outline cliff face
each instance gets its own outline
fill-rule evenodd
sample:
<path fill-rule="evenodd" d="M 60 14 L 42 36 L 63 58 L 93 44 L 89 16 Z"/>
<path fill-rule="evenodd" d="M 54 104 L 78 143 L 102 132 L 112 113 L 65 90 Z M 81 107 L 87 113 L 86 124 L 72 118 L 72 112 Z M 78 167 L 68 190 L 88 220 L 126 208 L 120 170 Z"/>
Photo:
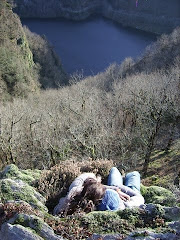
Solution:
<path fill-rule="evenodd" d="M 161 33 L 168 32 L 172 31 L 176 26 L 180 25 L 180 5 L 179 0 L 148 0 L 150 1 L 143 0 L 139 0 L 137 7 L 135 0 L 70 0 L 48 0 L 50 1 L 42 0 L 14 0 L 16 5 L 15 10 L 21 17 L 26 18 L 24 17 L 32 18 L 36 17 L 43 18 L 64 17 L 68 19 L 77 20 L 82 20 L 88 17 L 94 13 L 98 13 L 105 17 L 112 19 L 126 26 L 128 26 L 151 32 Z"/>
<path fill-rule="evenodd" d="M 39 84 L 37 78 L 37 74 L 35 71 L 35 65 L 33 61 L 33 55 L 31 51 L 25 34 L 22 27 L 19 17 L 11 11 L 11 7 L 7 3 L 5 0 L 3 0 L 0 5 L 0 101 L 6 99 L 10 98 L 10 96 L 24 96 L 28 92 L 34 92 L 39 88 Z"/>
<path fill-rule="evenodd" d="M 150 32 L 159 33 L 158 34 L 171 32 L 174 28 L 180 25 L 180 4 L 178 0 L 157 0 L 159 1 L 153 0 L 148 1 L 144 0 L 139 0 L 136 7 L 136 0 L 107 0 L 108 4 L 108 8 L 103 7 L 103 16 L 107 17 L 116 21 L 124 25 L 143 30 Z"/>
<path fill-rule="evenodd" d="M 50 1 L 42 0 L 14 0 L 15 6 L 15 10 L 21 17 L 26 18 L 36 17 L 43 18 L 65 17 L 66 18 L 76 20 L 81 20 L 86 18 L 97 10 L 100 6 L 100 0 L 48 0 Z"/>
<path fill-rule="evenodd" d="M 43 88 L 57 87 L 64 84 L 67 80 L 67 77 L 63 70 L 62 65 L 60 61 L 54 52 L 47 40 L 24 29 L 23 28 L 20 20 L 17 14 L 13 13 L 11 6 L 6 0 L 1 0 L 0 5 L 0 101 L 3 100 L 11 99 L 12 96 L 26 96 L 30 92 L 34 92 L 39 90 L 40 86 Z"/>

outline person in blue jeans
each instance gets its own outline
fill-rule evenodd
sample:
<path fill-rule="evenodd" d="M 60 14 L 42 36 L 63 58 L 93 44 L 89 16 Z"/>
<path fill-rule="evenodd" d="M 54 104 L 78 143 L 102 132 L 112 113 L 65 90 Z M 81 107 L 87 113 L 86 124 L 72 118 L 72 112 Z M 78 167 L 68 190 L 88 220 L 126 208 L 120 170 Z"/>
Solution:
<path fill-rule="evenodd" d="M 107 185 L 102 184 L 99 178 L 98 178 L 92 173 L 84 173 L 77 177 L 70 186 L 69 191 L 66 197 L 60 199 L 59 204 L 55 207 L 54 212 L 55 215 L 63 213 L 64 214 L 71 214 L 78 210 L 79 208 L 85 212 L 96 210 L 102 211 L 109 210 L 114 211 L 120 209 L 122 210 L 128 207 L 130 208 L 136 206 L 136 207 L 144 204 L 144 199 L 140 192 L 140 174 L 136 171 L 128 173 L 125 178 L 123 183 L 123 179 L 119 170 L 114 166 L 110 171 L 108 178 Z"/>
<path fill-rule="evenodd" d="M 140 176 L 139 172 L 135 171 L 131 172 L 126 175 L 124 181 L 124 185 L 123 183 L 123 179 L 121 174 L 117 168 L 113 167 L 110 171 L 108 178 L 108 182 L 106 183 L 109 185 L 104 185 L 105 189 L 105 192 L 103 197 L 100 203 L 97 208 L 99 211 L 111 210 L 111 211 L 120 209 L 122 210 L 126 208 L 137 207 L 143 204 L 144 204 L 144 199 L 140 192 Z"/>

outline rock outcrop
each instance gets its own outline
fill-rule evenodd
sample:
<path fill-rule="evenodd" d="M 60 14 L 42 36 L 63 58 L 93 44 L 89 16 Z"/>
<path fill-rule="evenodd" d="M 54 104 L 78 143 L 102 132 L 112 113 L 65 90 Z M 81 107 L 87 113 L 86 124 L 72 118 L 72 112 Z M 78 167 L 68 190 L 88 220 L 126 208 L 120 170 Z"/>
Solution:
<path fill-rule="evenodd" d="M 35 18 L 33 17 L 46 18 L 52 18 L 63 17 L 68 19 L 77 20 L 82 20 L 88 17 L 93 14 L 99 14 L 104 17 L 111 19 L 120 23 L 124 25 L 143 30 L 150 32 L 161 33 L 167 32 L 171 32 L 176 26 L 180 25 L 180 8 L 178 0 L 167 0 L 166 2 L 162 0 L 157 1 L 155 0 L 147 1 L 143 0 L 139 1 L 137 6 L 135 0 L 92 0 L 49 0 L 50 1 L 42 0 L 14 0 L 16 4 L 15 11 L 22 17 Z"/>
<path fill-rule="evenodd" d="M 162 239 L 169 239 L 178 240 L 180 237 L 180 208 L 175 206 L 176 200 L 173 194 L 169 190 L 155 186 L 146 187 L 141 185 L 142 193 L 146 200 L 146 204 L 138 208 L 127 209 L 118 211 L 95 211 L 85 215 L 72 216 L 61 218 L 53 216 L 46 211 L 48 211 L 45 205 L 45 199 L 37 190 L 34 186 L 38 179 L 42 177 L 43 172 L 38 170 L 20 170 L 14 165 L 8 165 L 0 174 L 0 240 L 44 240 L 82 239 L 98 239 L 106 239 L 110 240 L 121 239 L 127 240 L 136 239 Z M 85 233 L 82 237 L 78 231 L 83 232 L 83 228 Z M 152 203 L 150 203 L 152 198 Z"/>
<path fill-rule="evenodd" d="M 46 39 L 34 34 L 27 30 L 25 31 L 17 14 L 13 13 L 12 9 L 7 0 L 1 0 L 0 3 L 0 101 L 9 100 L 15 97 L 21 96 L 22 97 L 28 96 L 30 92 L 38 92 L 40 88 L 56 88 L 62 85 L 67 84 L 68 78 L 67 74 L 64 71 L 60 59 L 58 58 L 49 42 Z"/>

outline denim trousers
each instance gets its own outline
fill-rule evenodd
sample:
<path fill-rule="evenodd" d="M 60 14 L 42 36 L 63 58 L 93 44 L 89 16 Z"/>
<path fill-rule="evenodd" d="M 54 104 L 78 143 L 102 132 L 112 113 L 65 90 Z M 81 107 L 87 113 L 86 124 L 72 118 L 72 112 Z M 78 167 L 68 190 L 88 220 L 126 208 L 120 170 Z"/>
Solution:
<path fill-rule="evenodd" d="M 111 168 L 108 178 L 108 183 L 106 183 L 110 186 L 115 186 L 119 187 L 123 185 L 124 185 L 131 188 L 132 189 L 140 192 L 140 176 L 139 172 L 136 171 L 130 172 L 125 176 L 124 181 L 121 174 L 117 168 L 116 167 L 112 167 L 114 168 Z"/>

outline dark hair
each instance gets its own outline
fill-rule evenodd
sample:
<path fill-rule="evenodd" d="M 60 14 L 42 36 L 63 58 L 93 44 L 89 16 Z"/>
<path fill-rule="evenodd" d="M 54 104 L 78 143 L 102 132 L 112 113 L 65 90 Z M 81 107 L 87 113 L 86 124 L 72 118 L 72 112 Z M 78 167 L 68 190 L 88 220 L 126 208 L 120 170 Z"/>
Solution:
<path fill-rule="evenodd" d="M 90 212 L 94 210 L 96 206 L 103 197 L 105 193 L 105 189 L 103 185 L 92 178 L 88 178 L 84 183 L 83 186 L 84 186 L 82 192 L 76 196 L 71 200 L 66 213 L 69 214 L 71 214 L 75 212 Z"/>

